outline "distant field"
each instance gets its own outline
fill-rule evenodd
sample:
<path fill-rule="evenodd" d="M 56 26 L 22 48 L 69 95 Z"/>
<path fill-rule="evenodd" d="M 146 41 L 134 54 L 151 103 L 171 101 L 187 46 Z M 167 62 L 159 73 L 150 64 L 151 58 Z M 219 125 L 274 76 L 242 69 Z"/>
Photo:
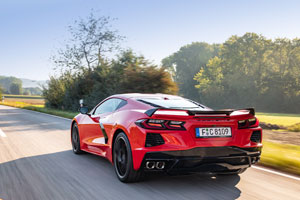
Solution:
<path fill-rule="evenodd" d="M 49 108 L 45 108 L 44 105 L 34 105 L 22 102 L 1 102 L 0 100 L 0 105 L 4 105 L 9 106 L 20 108 L 30 110 L 41 112 L 63 117 L 71 119 L 76 115 L 79 113 L 77 112 L 73 112 L 61 110 L 53 109 Z"/>
<path fill-rule="evenodd" d="M 32 105 L 44 105 L 45 103 L 45 101 L 43 97 L 42 96 L 38 96 L 22 95 L 9 95 L 5 94 L 4 97 L 4 102 L 6 103 L 10 103 L 17 102 L 24 103 Z"/>
<path fill-rule="evenodd" d="M 43 99 L 37 99 L 21 98 L 5 98 L 4 102 L 22 102 L 33 105 L 43 105 L 45 104 L 45 100 Z"/>
<path fill-rule="evenodd" d="M 300 114 L 290 114 L 272 113 L 262 113 L 258 112 L 256 115 L 258 118 L 260 122 L 264 122 L 267 123 L 280 125 L 285 126 L 291 126 L 295 124 L 300 123 Z"/>
<path fill-rule="evenodd" d="M 30 95 L 16 95 L 6 94 L 1 95 L 4 96 L 6 98 L 20 98 L 24 99 L 22 98 L 26 99 L 24 98 L 29 99 L 43 99 L 43 97 L 42 96 Z"/>

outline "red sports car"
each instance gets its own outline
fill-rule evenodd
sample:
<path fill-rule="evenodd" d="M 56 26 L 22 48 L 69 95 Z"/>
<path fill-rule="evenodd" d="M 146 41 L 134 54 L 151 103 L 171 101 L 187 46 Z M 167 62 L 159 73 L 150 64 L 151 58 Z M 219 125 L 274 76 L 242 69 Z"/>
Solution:
<path fill-rule="evenodd" d="M 114 165 L 115 171 L 119 179 L 124 182 L 132 182 L 140 180 L 146 172 L 156 171 L 165 172 L 169 174 L 183 173 L 206 172 L 221 174 L 235 174 L 242 173 L 253 164 L 259 161 L 262 147 L 262 130 L 257 119 L 253 108 L 234 110 L 229 109 L 223 110 L 213 110 L 194 101 L 177 96 L 162 94 L 139 94 L 124 94 L 109 96 L 90 111 L 84 106 L 80 108 L 80 113 L 72 120 L 71 131 L 71 139 L 74 153 L 88 152 L 105 157 Z"/>

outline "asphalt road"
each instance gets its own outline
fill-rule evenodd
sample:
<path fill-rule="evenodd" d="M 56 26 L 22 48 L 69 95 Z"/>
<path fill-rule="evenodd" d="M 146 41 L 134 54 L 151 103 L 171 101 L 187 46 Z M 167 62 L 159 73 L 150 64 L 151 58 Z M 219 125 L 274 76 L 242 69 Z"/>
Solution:
<path fill-rule="evenodd" d="M 71 150 L 69 130 L 70 120 L 65 119 L 30 111 L 8 107 L 0 106 L 0 199 L 7 200 L 50 200 L 103 199 L 152 199 L 193 199 L 244 199 L 283 200 L 300 199 L 300 181 L 295 179 L 253 168 L 249 169 L 240 176 L 213 177 L 206 175 L 172 176 L 158 175 L 149 177 L 143 182 L 131 184 L 121 183 L 117 178 L 111 164 L 106 160 L 100 157 L 88 154 L 80 155 L 73 154 Z"/>

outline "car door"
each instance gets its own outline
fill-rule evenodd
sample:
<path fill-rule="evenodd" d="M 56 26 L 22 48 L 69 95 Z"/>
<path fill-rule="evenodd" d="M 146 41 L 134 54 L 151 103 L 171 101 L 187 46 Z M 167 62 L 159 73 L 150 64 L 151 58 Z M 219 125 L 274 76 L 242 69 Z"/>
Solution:
<path fill-rule="evenodd" d="M 89 131 L 85 140 L 86 145 L 87 144 L 88 148 L 90 151 L 94 151 L 96 153 L 102 153 L 104 152 L 106 147 L 107 147 L 108 135 L 112 129 L 114 122 L 112 115 L 114 111 L 118 108 L 119 105 L 122 100 L 117 98 L 112 98 L 105 101 L 95 108 L 94 111 L 91 116 L 92 122 L 89 126 Z"/>

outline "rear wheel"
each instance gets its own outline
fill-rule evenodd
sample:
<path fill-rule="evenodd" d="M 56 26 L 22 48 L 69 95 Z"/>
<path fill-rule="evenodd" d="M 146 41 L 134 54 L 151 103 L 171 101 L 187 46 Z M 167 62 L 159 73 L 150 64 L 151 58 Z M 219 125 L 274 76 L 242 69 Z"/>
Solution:
<path fill-rule="evenodd" d="M 117 136 L 115 140 L 113 149 L 114 167 L 116 173 L 120 181 L 125 182 L 136 182 L 142 179 L 143 177 L 143 170 L 137 170 L 139 171 L 134 170 L 133 166 L 132 155 L 130 144 L 128 139 L 124 132 L 120 132 Z"/>
<path fill-rule="evenodd" d="M 71 137 L 72 145 L 73 152 L 76 154 L 80 154 L 84 152 L 80 149 L 80 139 L 79 134 L 78 127 L 76 123 L 74 123 L 74 125 L 72 127 Z"/>

